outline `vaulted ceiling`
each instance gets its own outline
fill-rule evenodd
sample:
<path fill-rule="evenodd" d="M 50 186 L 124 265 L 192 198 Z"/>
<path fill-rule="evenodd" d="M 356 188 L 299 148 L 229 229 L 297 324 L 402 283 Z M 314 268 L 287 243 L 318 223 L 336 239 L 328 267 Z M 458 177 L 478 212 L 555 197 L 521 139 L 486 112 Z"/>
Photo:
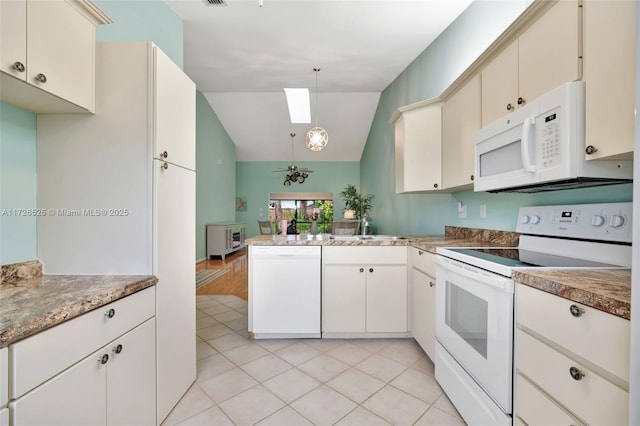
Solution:
<path fill-rule="evenodd" d="M 471 0 L 164 0 L 184 21 L 184 69 L 207 99 L 236 145 L 237 161 L 289 161 L 291 157 L 291 132 L 296 133 L 294 161 L 359 161 L 365 144 L 381 92 L 470 4 Z M 308 87 L 311 93 L 311 118 L 329 132 L 329 145 L 319 153 L 304 148 L 304 135 L 312 124 L 290 124 L 284 87 Z M 319 67 L 318 80 L 319 96 L 316 100 L 314 67 Z M 208 2 L 225 4 L 213 6 Z"/>

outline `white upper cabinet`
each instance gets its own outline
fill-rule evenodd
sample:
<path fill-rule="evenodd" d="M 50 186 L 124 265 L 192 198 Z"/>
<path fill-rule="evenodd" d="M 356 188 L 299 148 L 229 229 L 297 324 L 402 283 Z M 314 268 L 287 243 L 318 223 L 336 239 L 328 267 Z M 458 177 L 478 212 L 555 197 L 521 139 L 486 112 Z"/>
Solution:
<path fill-rule="evenodd" d="M 1 100 L 27 110 L 40 113 L 67 112 L 93 112 L 95 101 L 95 25 L 111 22 L 108 18 L 88 0 L 69 2 L 61 0 L 40 1 L 32 0 L 2 0 L 0 4 L 0 66 Z"/>
<path fill-rule="evenodd" d="M 443 137 L 442 160 L 442 183 L 445 190 L 457 189 L 456 190 L 472 189 L 474 178 L 474 132 L 481 128 L 481 80 L 480 75 L 476 75 L 446 101 L 443 107 Z"/>
<path fill-rule="evenodd" d="M 442 190 L 442 103 L 437 100 L 430 100 L 401 108 L 390 120 L 395 126 L 395 139 L 396 193 L 407 193 L 433 191 Z"/>
<path fill-rule="evenodd" d="M 532 100 L 567 82 L 581 79 L 581 48 L 580 44 L 581 10 L 578 0 L 569 0 L 558 2 L 535 22 L 482 70 L 482 126 L 487 125 Z"/>
<path fill-rule="evenodd" d="M 636 1 L 615 0 L 613 1 L 586 1 L 584 7 L 584 79 L 586 83 L 586 133 L 585 148 L 591 146 L 596 149 L 585 150 L 586 159 L 633 159 L 634 141 L 635 80 L 636 62 Z"/>
<path fill-rule="evenodd" d="M 178 165 L 191 170 L 195 170 L 195 138 L 196 94 L 195 85 L 183 71 L 160 49 L 154 49 L 155 69 L 154 89 L 155 103 L 155 129 L 154 158 L 158 158 L 170 163 Z"/>

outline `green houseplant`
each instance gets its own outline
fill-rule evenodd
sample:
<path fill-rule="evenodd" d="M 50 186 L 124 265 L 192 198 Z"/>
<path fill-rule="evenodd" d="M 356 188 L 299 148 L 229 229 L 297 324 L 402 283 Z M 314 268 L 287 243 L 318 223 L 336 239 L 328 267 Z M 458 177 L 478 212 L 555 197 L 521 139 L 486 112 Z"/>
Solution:
<path fill-rule="evenodd" d="M 354 185 L 350 184 L 338 194 L 344 200 L 345 206 L 345 210 L 351 210 L 355 212 L 356 219 L 362 219 L 363 217 L 367 217 L 372 207 L 372 201 L 375 195 L 369 194 L 360 194 Z"/>

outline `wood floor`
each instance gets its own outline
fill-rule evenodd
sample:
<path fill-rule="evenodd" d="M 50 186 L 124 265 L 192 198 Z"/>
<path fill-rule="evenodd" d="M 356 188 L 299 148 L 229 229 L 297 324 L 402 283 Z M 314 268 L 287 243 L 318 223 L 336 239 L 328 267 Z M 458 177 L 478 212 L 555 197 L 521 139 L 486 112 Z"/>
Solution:
<path fill-rule="evenodd" d="M 215 295 L 228 294 L 235 295 L 245 300 L 248 300 L 248 272 L 247 249 L 245 248 L 225 257 L 225 261 L 217 257 L 196 263 L 196 271 L 207 269 L 227 269 L 228 272 L 208 283 L 196 290 L 196 295 L 217 294 Z"/>

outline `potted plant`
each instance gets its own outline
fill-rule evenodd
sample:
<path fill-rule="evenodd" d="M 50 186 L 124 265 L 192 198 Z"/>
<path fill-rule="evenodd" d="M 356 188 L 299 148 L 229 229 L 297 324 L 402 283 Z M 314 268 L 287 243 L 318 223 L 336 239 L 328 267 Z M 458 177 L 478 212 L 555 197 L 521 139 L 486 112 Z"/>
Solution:
<path fill-rule="evenodd" d="M 348 211 L 353 211 L 355 218 L 359 220 L 368 216 L 368 214 L 372 208 L 372 201 L 375 195 L 369 194 L 360 194 L 354 185 L 349 184 L 344 190 L 339 193 L 339 196 L 344 200 L 345 206 L 345 218 L 349 217 Z"/>

